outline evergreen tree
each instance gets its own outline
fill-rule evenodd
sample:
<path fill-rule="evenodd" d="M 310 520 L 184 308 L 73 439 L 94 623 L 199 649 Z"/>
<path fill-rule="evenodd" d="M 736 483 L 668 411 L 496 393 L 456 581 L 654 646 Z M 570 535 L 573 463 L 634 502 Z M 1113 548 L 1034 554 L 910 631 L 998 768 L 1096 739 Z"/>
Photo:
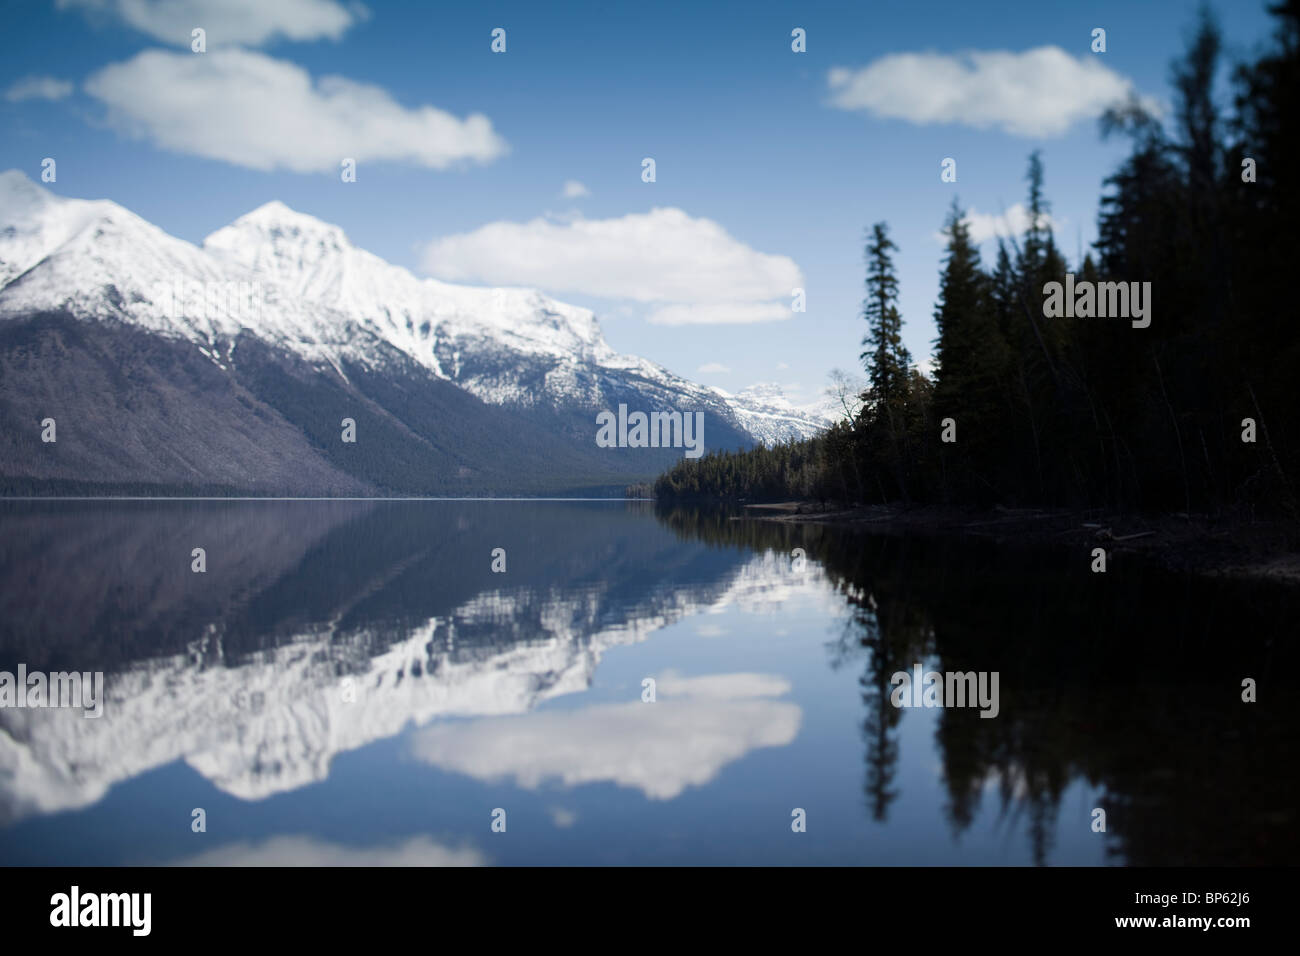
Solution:
<path fill-rule="evenodd" d="M 1026 180 L 1029 185 L 1027 200 L 1028 225 L 1025 232 L 1018 269 L 1022 276 L 1036 277 L 1044 266 L 1051 239 L 1051 233 L 1048 224 L 1049 209 L 1043 194 L 1044 171 L 1040 151 L 1036 150 L 1030 154 Z"/>
<path fill-rule="evenodd" d="M 863 315 L 869 329 L 863 340 L 864 350 L 860 356 L 866 366 L 872 399 L 886 406 L 896 405 L 905 395 L 911 358 L 901 339 L 902 320 L 897 307 L 898 285 L 891 254 L 897 247 L 888 236 L 887 224 L 880 222 L 873 226 L 866 249 L 867 274 L 866 281 L 867 294 L 863 304 Z"/>
<path fill-rule="evenodd" d="M 897 248 L 888 235 L 887 225 L 881 221 L 872 227 L 866 249 L 866 295 L 862 312 L 868 327 L 860 357 L 866 365 L 869 386 L 858 422 L 868 468 L 888 470 L 893 476 L 894 491 L 908 499 L 906 474 L 909 452 L 905 425 L 911 358 L 901 339 L 902 319 L 897 307 L 898 283 L 891 254 Z"/>
<path fill-rule="evenodd" d="M 1277 20 L 1271 47 L 1255 62 L 1237 70 L 1232 159 L 1226 164 L 1231 190 L 1227 207 L 1235 214 L 1226 222 L 1230 248 L 1244 250 L 1234 261 L 1233 299 L 1237 314 L 1232 315 L 1231 368 L 1237 388 L 1226 399 L 1234 413 L 1224 434 L 1224 448 L 1239 451 L 1238 420 L 1245 415 L 1258 420 L 1260 455 L 1246 459 L 1235 477 L 1257 500 L 1278 499 L 1293 517 L 1300 513 L 1297 497 L 1300 493 L 1300 405 L 1295 398 L 1294 370 L 1300 366 L 1300 337 L 1295 334 L 1293 285 L 1296 255 L 1296 224 L 1300 219 L 1300 192 L 1291 181 L 1293 157 L 1300 155 L 1300 0 L 1283 0 L 1268 8 Z M 1254 182 L 1245 181 L 1246 159 L 1254 160 Z"/>
<path fill-rule="evenodd" d="M 951 463 L 944 463 L 944 485 L 972 486 L 972 477 L 981 487 L 977 493 L 984 496 L 991 485 L 987 474 L 972 475 L 980 459 L 991 456 L 1003 428 L 1001 398 L 1007 361 L 1007 350 L 994 301 L 991 282 L 981 269 L 979 249 L 972 241 L 963 211 L 954 199 L 943 229 L 948 241 L 941 275 L 939 298 L 934 315 L 938 336 L 935 342 L 936 371 L 935 410 L 938 418 L 952 417 L 958 422 L 962 438 L 955 446 L 940 450 L 956 452 Z"/>
<path fill-rule="evenodd" d="M 986 278 L 981 270 L 979 250 L 971 240 L 969 227 L 964 220 L 964 213 L 954 199 L 944 226 L 944 232 L 947 237 L 946 253 L 941 272 L 939 297 L 934 316 L 938 336 L 935 341 L 935 367 L 939 385 L 936 398 L 942 408 L 958 404 L 961 394 L 984 372 L 977 363 L 977 354 L 981 349 L 981 339 L 990 335 L 1001 338 L 996 327 L 990 328 L 992 315 Z"/>

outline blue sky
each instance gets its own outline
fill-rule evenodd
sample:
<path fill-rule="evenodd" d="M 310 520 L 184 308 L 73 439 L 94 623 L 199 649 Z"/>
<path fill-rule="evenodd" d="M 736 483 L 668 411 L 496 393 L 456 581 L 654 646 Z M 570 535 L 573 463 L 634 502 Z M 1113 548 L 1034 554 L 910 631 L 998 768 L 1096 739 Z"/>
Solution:
<path fill-rule="evenodd" d="M 1041 147 L 1058 241 L 1071 260 L 1094 239 L 1097 197 L 1125 144 L 1099 141 L 1094 117 L 1107 95 L 1124 89 L 1167 104 L 1169 68 L 1195 18 L 1195 2 L 1041 3 L 475 3 L 212 0 L 23 0 L 11 5 L 0 49 L 0 168 L 19 168 L 38 180 L 43 157 L 56 157 L 58 194 L 115 200 L 175 235 L 194 242 L 271 198 L 343 227 L 353 243 L 416 272 L 462 281 L 539 286 L 566 301 L 596 308 L 611 344 L 732 392 L 757 381 L 780 381 L 795 401 L 816 399 L 832 367 L 858 370 L 863 231 L 886 219 L 897 244 L 906 343 L 918 360 L 929 353 L 942 243 L 935 237 L 953 195 L 985 217 L 1005 214 L 1023 198 L 1026 156 Z M 1250 54 L 1271 30 L 1262 1 L 1217 5 L 1230 59 Z M 190 27 L 206 29 L 207 52 L 190 52 Z M 789 311 L 795 281 L 806 290 L 807 312 Z M 357 182 L 340 181 L 341 158 L 357 158 Z M 957 159 L 957 183 L 940 182 L 940 162 Z M 1106 29 L 1106 53 L 1091 53 L 1092 29 Z M 791 29 L 805 29 L 807 52 L 791 51 Z M 655 158 L 656 182 L 641 181 L 644 157 Z M 506 29 L 506 52 L 489 49 L 497 26 Z M 587 195 L 563 196 L 568 181 L 582 184 Z"/>

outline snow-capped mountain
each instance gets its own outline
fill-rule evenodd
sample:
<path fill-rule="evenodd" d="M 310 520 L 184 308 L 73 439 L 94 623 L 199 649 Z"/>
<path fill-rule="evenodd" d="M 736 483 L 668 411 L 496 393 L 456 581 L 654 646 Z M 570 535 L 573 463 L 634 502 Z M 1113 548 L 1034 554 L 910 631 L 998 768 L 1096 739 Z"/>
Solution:
<path fill-rule="evenodd" d="M 824 401 L 802 406 L 791 403 L 778 383 L 760 383 L 749 387 L 733 395 L 715 386 L 714 391 L 722 397 L 734 411 L 744 428 L 759 441 L 769 445 L 793 439 L 802 439 L 833 424 L 837 417 L 830 401 Z"/>
<path fill-rule="evenodd" d="M 0 317 L 27 323 L 75 319 L 84 327 L 63 333 L 50 350 L 67 352 L 67 338 L 91 337 L 78 359 L 122 347 L 104 341 L 103 330 L 125 330 L 159 338 L 130 348 L 163 348 L 184 378 L 151 383 L 151 392 L 195 391 L 196 355 L 229 377 L 226 391 L 247 391 L 268 407 L 256 420 L 281 419 L 326 453 L 313 482 L 334 489 L 362 485 L 419 490 L 412 478 L 397 480 L 380 467 L 367 476 L 341 459 L 325 435 L 340 419 L 308 421 L 311 406 L 332 404 L 305 394 L 327 388 L 345 411 L 347 395 L 384 419 L 383 429 L 423 439 L 430 462 L 407 461 L 402 470 L 449 467 L 448 450 L 462 450 L 425 419 L 432 406 L 414 392 L 431 390 L 521 450 L 509 437 L 531 429 L 533 445 L 545 438 L 544 469 L 573 482 L 654 474 L 675 454 L 595 454 L 593 414 L 625 402 L 632 409 L 706 413 L 705 447 L 726 448 L 811 434 L 826 423 L 769 394 L 725 396 L 638 357 L 617 354 L 605 341 L 594 314 L 528 289 L 473 288 L 418 277 L 352 245 L 341 229 L 272 201 L 208 236 L 200 248 L 171 236 L 112 201 L 59 198 L 14 170 L 0 173 Z M 96 470 L 92 453 L 81 463 L 116 480 L 269 487 L 281 479 L 266 474 L 265 464 L 246 469 L 251 482 L 226 469 L 115 460 Z M 474 454 L 453 454 L 452 472 L 474 487 L 508 488 L 512 469 Z M 37 375 L 36 393 L 50 391 L 49 370 L 11 362 L 0 364 L 15 387 L 25 373 Z M 73 475 L 23 460 L 5 473 L 54 479 Z M 497 412 L 474 413 L 445 391 L 448 384 Z M 298 382 L 304 394 L 285 396 L 286 378 Z M 24 327 L 25 349 L 36 328 Z M 246 436 L 251 422 L 233 429 Z M 47 413 L 31 404 L 38 421 Z"/>
<path fill-rule="evenodd" d="M 202 249 L 229 268 L 270 283 L 292 301 L 312 303 L 366 326 L 443 378 L 460 379 L 458 343 L 499 344 L 512 352 L 578 363 L 630 367 L 604 341 L 593 313 L 557 302 L 531 290 L 462 287 L 418 277 L 350 244 L 341 229 L 292 210 L 279 202 L 268 203 L 205 238 Z M 502 395 L 483 388 L 479 380 L 466 378 L 463 384 L 488 401 L 503 401 Z"/>

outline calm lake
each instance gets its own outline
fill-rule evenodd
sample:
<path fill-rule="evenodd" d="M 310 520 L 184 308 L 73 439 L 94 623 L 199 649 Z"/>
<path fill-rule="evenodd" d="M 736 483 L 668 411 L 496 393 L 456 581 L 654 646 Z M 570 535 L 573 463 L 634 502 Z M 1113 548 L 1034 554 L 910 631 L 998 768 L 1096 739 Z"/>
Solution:
<path fill-rule="evenodd" d="M 1295 599 L 1273 589 L 1155 573 L 1114 559 L 1105 575 L 1089 572 L 1089 554 L 1051 558 L 970 542 L 875 537 L 828 527 L 731 520 L 720 511 L 658 510 L 650 503 L 614 501 L 71 501 L 0 503 L 0 672 L 105 672 L 102 718 L 71 708 L 0 708 L 0 864 L 847 864 L 1170 865 L 1296 863 Z M 894 707 L 891 675 L 927 671 L 997 673 L 998 711 L 983 718 L 978 707 Z M 1242 679 L 1257 680 L 1258 703 L 1242 702 Z M 1094 831 L 1095 808 L 1105 810 L 1105 832 Z"/>

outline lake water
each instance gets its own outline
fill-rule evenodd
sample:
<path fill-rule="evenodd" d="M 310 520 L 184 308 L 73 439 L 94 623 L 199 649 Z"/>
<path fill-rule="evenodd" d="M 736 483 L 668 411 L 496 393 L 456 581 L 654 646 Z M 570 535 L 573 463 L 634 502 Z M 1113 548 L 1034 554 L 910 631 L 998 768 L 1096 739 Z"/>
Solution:
<path fill-rule="evenodd" d="M 657 511 L 650 503 L 550 501 L 124 501 L 0 503 L 0 672 L 104 671 L 104 716 L 87 719 L 79 709 L 0 708 L 0 862 L 11 864 L 363 863 L 570 864 L 1240 864 L 1296 862 L 1295 601 L 1269 589 L 1157 574 L 1114 559 L 1106 575 L 1089 572 L 1089 556 L 1051 558 L 968 543 L 865 536 L 838 529 L 731 520 L 719 511 Z M 998 673 L 998 714 L 982 718 L 978 707 L 894 707 L 891 677 L 919 665 L 926 671 Z M 1257 680 L 1259 702 L 1243 703 L 1241 681 Z M 204 548 L 205 571 L 193 571 L 193 549 Z M 1096 808 L 1106 811 L 1106 832 L 1094 832 Z"/>

